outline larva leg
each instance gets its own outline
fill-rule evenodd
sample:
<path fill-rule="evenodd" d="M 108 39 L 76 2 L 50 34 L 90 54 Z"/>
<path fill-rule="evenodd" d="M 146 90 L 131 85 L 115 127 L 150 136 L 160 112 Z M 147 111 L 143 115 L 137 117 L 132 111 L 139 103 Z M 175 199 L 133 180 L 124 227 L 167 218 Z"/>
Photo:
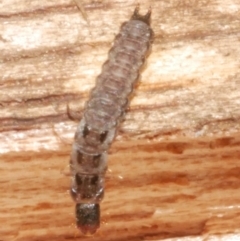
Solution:
<path fill-rule="evenodd" d="M 73 113 L 70 108 L 68 103 L 67 105 L 66 112 L 69 119 L 73 121 L 79 122 L 80 119 L 81 121 L 82 113 L 76 112 L 78 113 L 75 112 Z"/>

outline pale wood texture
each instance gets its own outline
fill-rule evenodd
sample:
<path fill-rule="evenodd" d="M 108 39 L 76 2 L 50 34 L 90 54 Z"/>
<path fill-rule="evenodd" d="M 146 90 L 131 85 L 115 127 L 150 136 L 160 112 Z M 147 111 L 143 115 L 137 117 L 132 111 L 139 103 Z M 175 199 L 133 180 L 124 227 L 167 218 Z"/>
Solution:
<path fill-rule="evenodd" d="M 110 151 L 106 187 L 106 195 L 102 204 L 102 223 L 99 232 L 92 237 L 84 237 L 75 229 L 74 218 L 74 204 L 68 194 L 70 179 L 67 173 L 72 140 L 77 124 L 70 117 L 79 119 L 85 102 L 110 48 L 114 37 L 118 32 L 121 24 L 129 19 L 136 5 L 137 1 L 79 1 L 87 13 L 87 22 L 73 1 L 63 0 L 54 1 L 1 0 L 0 5 L 0 148 L 1 155 L 0 166 L 0 240 L 8 241 L 79 240 L 182 240 L 240 240 L 240 150 L 240 49 L 240 4 L 239 0 L 138 1 L 144 14 L 151 4 L 152 10 L 152 26 L 155 33 L 155 38 L 151 53 L 139 84 L 134 95 L 126 118 Z"/>

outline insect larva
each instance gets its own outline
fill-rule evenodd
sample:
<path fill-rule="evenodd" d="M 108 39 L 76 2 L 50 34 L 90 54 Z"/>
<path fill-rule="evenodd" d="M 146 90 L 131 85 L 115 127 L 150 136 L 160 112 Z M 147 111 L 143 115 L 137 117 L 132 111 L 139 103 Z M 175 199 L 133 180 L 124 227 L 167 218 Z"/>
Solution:
<path fill-rule="evenodd" d="M 70 163 L 70 167 L 73 179 L 71 190 L 71 195 L 76 203 L 76 218 L 78 228 L 84 233 L 94 233 L 99 228 L 100 222 L 100 209 L 99 204 L 103 197 L 104 193 L 104 177 L 107 167 L 107 151 L 115 136 L 119 124 L 122 119 L 128 105 L 128 100 L 139 77 L 140 70 L 149 51 L 152 40 L 153 33 L 150 27 L 150 19 L 151 11 L 149 10 L 146 15 L 140 15 L 138 6 L 134 12 L 130 20 L 124 23 L 115 39 L 113 46 L 109 52 L 109 58 L 104 64 L 102 68 L 102 72 L 97 78 L 95 87 L 91 92 L 90 97 L 85 106 L 82 119 L 79 124 L 75 136 Z"/>

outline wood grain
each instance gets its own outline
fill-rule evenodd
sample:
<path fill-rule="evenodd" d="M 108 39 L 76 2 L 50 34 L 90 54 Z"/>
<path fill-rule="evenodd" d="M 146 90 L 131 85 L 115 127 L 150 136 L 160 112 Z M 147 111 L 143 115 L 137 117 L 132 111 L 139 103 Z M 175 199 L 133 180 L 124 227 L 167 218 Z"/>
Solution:
<path fill-rule="evenodd" d="M 240 166 L 240 101 L 240 47 L 240 21 L 239 16 L 240 4 L 237 0 L 225 1 L 205 0 L 139 1 L 143 14 L 151 4 L 153 14 L 152 25 L 155 35 L 154 44 L 141 80 L 132 99 L 128 112 L 110 152 L 105 196 L 102 206 L 102 221 L 101 228 L 97 234 L 91 237 L 84 237 L 76 230 L 74 222 L 74 205 L 68 194 L 70 182 L 68 174 L 68 164 L 72 140 L 77 123 L 70 119 L 80 119 L 83 106 L 94 83 L 96 77 L 100 72 L 114 37 L 118 33 L 120 25 L 130 17 L 136 5 L 136 1 L 81 1 L 88 17 L 86 21 L 74 1 L 60 0 L 52 1 L 2 0 L 0 4 L 0 148 L 1 155 L 0 168 L 0 187 L 1 193 L 0 204 L 0 240 L 8 241 L 79 240 L 185 240 L 240 240 L 240 190 L 239 174 Z"/>

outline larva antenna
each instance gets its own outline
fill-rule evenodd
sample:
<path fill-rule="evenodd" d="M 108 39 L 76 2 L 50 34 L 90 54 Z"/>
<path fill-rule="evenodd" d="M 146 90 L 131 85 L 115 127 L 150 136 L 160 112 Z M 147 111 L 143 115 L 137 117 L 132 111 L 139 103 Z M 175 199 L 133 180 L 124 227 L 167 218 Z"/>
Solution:
<path fill-rule="evenodd" d="M 138 4 L 134 11 L 134 12 L 131 18 L 133 20 L 139 20 L 146 23 L 146 24 L 150 25 L 151 15 L 151 8 L 150 6 L 148 12 L 144 15 L 139 14 L 139 8 L 140 10 L 139 4 Z"/>

